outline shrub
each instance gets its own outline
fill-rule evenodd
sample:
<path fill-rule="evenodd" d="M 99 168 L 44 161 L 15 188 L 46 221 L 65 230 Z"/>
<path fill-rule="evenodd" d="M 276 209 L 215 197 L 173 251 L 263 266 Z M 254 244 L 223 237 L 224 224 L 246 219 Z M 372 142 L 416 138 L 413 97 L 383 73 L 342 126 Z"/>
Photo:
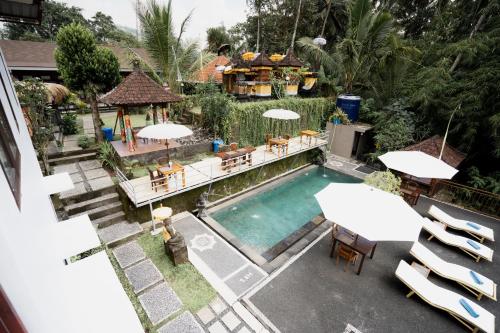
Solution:
<path fill-rule="evenodd" d="M 78 146 L 82 148 L 82 149 L 86 149 L 90 147 L 91 144 L 90 139 L 89 137 L 84 135 L 85 136 L 80 136 L 78 139 Z"/>
<path fill-rule="evenodd" d="M 61 125 L 62 127 L 62 131 L 64 135 L 71 135 L 76 134 L 78 130 L 77 121 L 77 115 L 72 113 L 68 113 L 63 116 Z"/>
<path fill-rule="evenodd" d="M 99 145 L 98 152 L 98 158 L 101 163 L 102 166 L 106 168 L 113 169 L 118 166 L 118 159 L 119 159 L 114 149 L 110 143 L 106 141 L 104 141 Z"/>
<path fill-rule="evenodd" d="M 401 195 L 400 188 L 401 183 L 401 179 L 389 171 L 378 171 L 372 173 L 365 177 L 364 182 L 366 184 L 387 192 L 398 195 Z"/>

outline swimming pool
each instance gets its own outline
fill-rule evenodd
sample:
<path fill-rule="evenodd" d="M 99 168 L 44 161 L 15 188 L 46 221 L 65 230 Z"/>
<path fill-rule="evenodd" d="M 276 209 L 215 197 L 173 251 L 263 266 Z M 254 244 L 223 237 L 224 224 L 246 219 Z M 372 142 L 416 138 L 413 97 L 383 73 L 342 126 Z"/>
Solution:
<path fill-rule="evenodd" d="M 322 212 L 313 195 L 332 182 L 343 183 L 358 183 L 359 179 L 328 169 L 315 167 L 298 174 L 266 190 L 226 206 L 210 213 L 210 217 L 216 221 L 242 243 L 252 248 L 258 253 L 263 253 L 270 249 L 306 224 L 312 219 Z"/>

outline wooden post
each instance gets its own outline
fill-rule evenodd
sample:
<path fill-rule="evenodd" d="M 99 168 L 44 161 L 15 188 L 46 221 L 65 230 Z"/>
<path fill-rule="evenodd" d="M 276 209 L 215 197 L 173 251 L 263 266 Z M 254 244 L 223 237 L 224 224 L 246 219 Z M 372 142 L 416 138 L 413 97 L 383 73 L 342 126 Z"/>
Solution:
<path fill-rule="evenodd" d="M 120 106 L 118 109 L 117 118 L 119 119 L 120 133 L 122 143 L 126 143 L 126 134 L 125 130 L 124 113 L 124 108 Z"/>
<path fill-rule="evenodd" d="M 129 115 L 125 115 L 125 121 L 126 135 L 126 139 L 128 147 L 128 150 L 131 152 L 135 151 L 134 140 L 133 136 L 132 127 Z"/>
<path fill-rule="evenodd" d="M 158 122 L 157 106 L 155 106 L 157 105 L 153 106 L 153 124 L 157 124 Z"/>

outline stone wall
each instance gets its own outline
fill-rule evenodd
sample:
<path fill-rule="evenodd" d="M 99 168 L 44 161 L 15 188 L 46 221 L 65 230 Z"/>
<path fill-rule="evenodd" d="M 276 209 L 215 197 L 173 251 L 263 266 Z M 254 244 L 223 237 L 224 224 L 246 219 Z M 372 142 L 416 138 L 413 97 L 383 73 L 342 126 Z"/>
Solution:
<path fill-rule="evenodd" d="M 214 182 L 211 188 L 211 194 L 209 200 L 212 202 L 239 192 L 282 174 L 286 172 L 312 162 L 313 158 L 318 154 L 316 148 L 278 161 L 237 175 Z M 208 191 L 208 185 L 173 196 L 162 201 L 163 206 L 167 206 L 172 208 L 175 214 L 184 211 L 192 211 L 196 209 L 196 202 L 199 197 L 204 191 Z M 124 192 L 120 188 L 119 192 L 129 221 L 147 222 L 151 220 L 151 216 L 149 206 L 145 206 L 137 208 L 132 204 Z M 155 209 L 159 205 L 159 201 L 153 204 Z"/>

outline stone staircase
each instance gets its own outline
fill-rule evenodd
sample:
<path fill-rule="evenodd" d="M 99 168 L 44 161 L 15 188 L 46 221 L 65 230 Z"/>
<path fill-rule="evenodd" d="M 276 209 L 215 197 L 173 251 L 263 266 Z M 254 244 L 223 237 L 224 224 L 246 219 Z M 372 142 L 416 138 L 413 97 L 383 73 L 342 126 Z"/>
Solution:
<path fill-rule="evenodd" d="M 134 239 L 144 231 L 139 223 L 135 222 L 132 223 L 127 221 L 119 196 L 114 186 L 95 191 L 89 192 L 84 194 L 66 199 L 63 199 L 64 209 L 69 219 L 86 213 L 95 227 L 101 240 L 110 247 L 114 247 Z"/>
<path fill-rule="evenodd" d="M 96 149 L 87 149 L 83 150 L 77 150 L 66 152 L 60 152 L 49 155 L 49 165 L 53 166 L 55 165 L 59 165 L 71 163 L 81 161 L 91 160 L 96 159 L 97 151 Z"/>

